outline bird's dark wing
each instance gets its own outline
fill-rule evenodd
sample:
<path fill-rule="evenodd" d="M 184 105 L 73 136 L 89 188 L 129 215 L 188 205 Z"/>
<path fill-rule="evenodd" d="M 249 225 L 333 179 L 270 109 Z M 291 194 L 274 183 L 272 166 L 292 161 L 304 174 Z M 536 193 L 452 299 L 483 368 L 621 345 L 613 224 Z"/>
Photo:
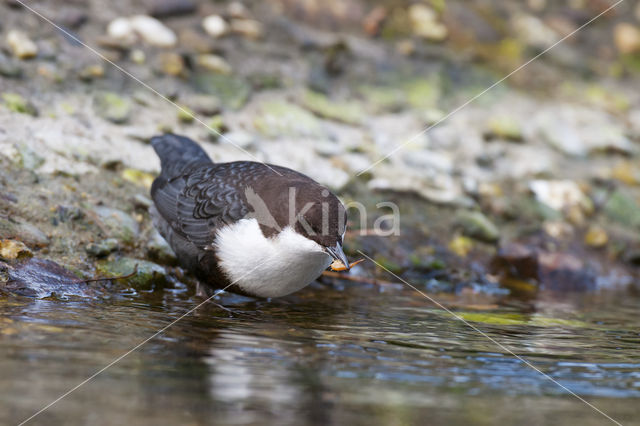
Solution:
<path fill-rule="evenodd" d="M 158 211 L 175 232 L 198 247 L 203 248 L 213 242 L 217 230 L 221 227 L 235 222 L 246 216 L 250 210 L 246 200 L 245 189 L 258 179 L 263 165 L 249 162 L 237 162 L 235 163 L 212 164 L 192 170 L 187 174 L 169 179 L 158 177 L 152 187 L 151 194 Z"/>

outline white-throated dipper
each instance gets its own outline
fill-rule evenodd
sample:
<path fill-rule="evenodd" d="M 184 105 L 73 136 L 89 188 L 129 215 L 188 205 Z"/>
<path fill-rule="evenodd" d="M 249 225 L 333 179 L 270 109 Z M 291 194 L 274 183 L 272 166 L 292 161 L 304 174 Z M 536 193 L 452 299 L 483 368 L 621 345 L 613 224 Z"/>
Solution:
<path fill-rule="evenodd" d="M 152 183 L 151 194 L 154 203 L 151 212 L 155 226 L 172 248 L 182 266 L 191 271 L 202 281 L 216 288 L 223 288 L 233 283 L 229 290 L 252 296 L 277 297 L 286 295 L 303 288 L 319 276 L 336 258 L 349 268 L 342 246 L 346 225 L 346 211 L 339 199 L 326 188 L 305 175 L 284 167 L 248 161 L 214 163 L 199 145 L 188 138 L 172 134 L 153 137 L 151 143 L 161 161 L 161 174 Z"/>

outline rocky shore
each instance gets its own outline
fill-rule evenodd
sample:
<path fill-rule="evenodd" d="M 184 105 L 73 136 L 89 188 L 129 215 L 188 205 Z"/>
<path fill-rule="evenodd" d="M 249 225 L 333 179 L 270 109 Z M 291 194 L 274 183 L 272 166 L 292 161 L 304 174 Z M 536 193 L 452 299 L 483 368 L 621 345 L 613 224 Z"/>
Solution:
<path fill-rule="evenodd" d="M 534 297 L 540 290 L 585 291 L 633 287 L 640 263 L 640 97 L 637 90 L 640 67 L 640 10 L 631 3 L 620 5 L 486 93 L 486 88 L 611 6 L 613 2 L 572 2 L 572 7 L 539 0 L 507 4 L 487 2 L 472 6 L 464 2 L 343 1 L 315 2 L 203 2 L 155 0 L 134 8 L 129 2 L 115 1 L 106 11 L 96 3 L 64 5 L 51 1 L 32 6 L 59 26 L 59 30 L 13 0 L 0 3 L 0 265 L 4 291 L 38 296 L 83 294 L 86 289 L 33 287 L 25 271 L 51 266 L 26 259 L 50 259 L 82 279 L 127 274 L 138 263 L 137 273 L 126 285 L 150 289 L 182 276 L 168 247 L 150 224 L 148 189 L 160 165 L 147 141 L 158 132 L 171 131 L 198 139 L 215 161 L 256 160 L 292 167 L 333 188 L 345 201 L 356 200 L 369 207 L 368 223 L 360 223 L 353 214 L 346 246 L 354 258 L 361 249 L 387 268 L 432 292 L 465 292 Z M 387 210 L 375 207 L 381 200 L 397 202 L 401 213 L 401 236 L 381 237 L 367 231 Z M 387 273 L 366 262 L 352 272 L 357 276 L 394 281 Z"/>

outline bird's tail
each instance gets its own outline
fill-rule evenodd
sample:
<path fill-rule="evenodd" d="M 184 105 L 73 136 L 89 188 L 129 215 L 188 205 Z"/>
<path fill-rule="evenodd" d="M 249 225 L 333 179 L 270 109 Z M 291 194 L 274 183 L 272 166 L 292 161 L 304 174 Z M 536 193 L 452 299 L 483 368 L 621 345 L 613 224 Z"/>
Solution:
<path fill-rule="evenodd" d="M 194 167 L 211 164 L 212 160 L 198 144 L 189 138 L 168 133 L 160 136 L 156 136 L 151 139 L 151 144 L 159 157 L 161 161 L 161 175 L 165 178 L 169 179 L 177 176 Z"/>

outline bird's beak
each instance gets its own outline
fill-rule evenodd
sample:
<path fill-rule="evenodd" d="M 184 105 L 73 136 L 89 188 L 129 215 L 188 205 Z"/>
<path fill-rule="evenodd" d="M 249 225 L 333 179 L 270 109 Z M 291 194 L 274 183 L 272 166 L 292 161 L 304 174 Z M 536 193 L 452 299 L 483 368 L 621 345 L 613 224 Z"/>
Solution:
<path fill-rule="evenodd" d="M 349 271 L 349 262 L 343 250 L 342 245 L 339 241 L 335 246 L 331 247 L 326 247 L 327 252 L 332 258 L 341 261 L 345 266 L 347 271 L 348 269 Z"/>

